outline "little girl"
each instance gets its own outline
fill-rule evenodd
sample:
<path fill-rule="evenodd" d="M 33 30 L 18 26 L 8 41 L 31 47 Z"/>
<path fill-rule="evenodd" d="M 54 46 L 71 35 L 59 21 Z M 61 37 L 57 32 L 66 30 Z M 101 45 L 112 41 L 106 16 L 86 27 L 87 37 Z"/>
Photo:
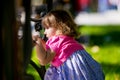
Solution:
<path fill-rule="evenodd" d="M 50 66 L 47 70 L 45 75 L 44 80 L 104 80 L 104 75 L 102 70 L 100 64 L 93 59 L 86 51 L 82 46 L 82 45 L 75 40 L 75 37 L 78 35 L 76 31 L 76 25 L 71 16 L 67 11 L 63 10 L 54 10 L 50 12 L 42 18 L 42 25 L 43 25 L 45 29 L 44 33 L 48 39 L 46 42 L 46 43 L 40 38 L 36 36 L 32 39 L 34 39 L 36 43 L 36 46 L 35 44 L 37 55 L 41 65 L 45 65 L 49 63 L 50 65 Z"/>

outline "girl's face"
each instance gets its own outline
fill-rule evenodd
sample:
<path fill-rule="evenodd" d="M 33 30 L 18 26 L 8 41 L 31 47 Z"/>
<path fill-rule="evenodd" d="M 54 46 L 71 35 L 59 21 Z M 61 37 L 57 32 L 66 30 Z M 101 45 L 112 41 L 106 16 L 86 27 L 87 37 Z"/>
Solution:
<path fill-rule="evenodd" d="M 44 33 L 48 39 L 51 37 L 56 35 L 56 30 L 57 32 L 56 28 L 52 27 L 49 27 L 45 28 L 45 29 Z"/>

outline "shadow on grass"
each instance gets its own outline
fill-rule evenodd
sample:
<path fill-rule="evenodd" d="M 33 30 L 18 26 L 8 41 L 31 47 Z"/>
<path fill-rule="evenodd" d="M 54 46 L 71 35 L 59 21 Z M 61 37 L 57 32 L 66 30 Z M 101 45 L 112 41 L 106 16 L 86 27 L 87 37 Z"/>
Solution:
<path fill-rule="evenodd" d="M 105 63 L 101 63 L 103 70 L 105 74 L 120 74 L 120 64 L 111 64 L 107 63 L 109 64 Z"/>
<path fill-rule="evenodd" d="M 109 32 L 103 35 L 90 35 L 90 42 L 94 42 L 90 44 L 100 45 L 113 44 L 120 44 L 120 40 L 119 35 L 120 37 L 120 32 L 115 32 L 117 31 L 113 32 Z"/>
<path fill-rule="evenodd" d="M 82 36 L 77 40 L 81 43 L 87 44 L 86 43 L 90 45 L 98 45 L 102 46 L 110 44 L 120 45 L 120 39 L 119 35 L 120 37 L 120 32 L 118 31 L 114 31 L 112 32 L 108 32 L 104 34 L 102 34 L 96 35 L 98 34 L 94 35 L 86 35 Z"/>

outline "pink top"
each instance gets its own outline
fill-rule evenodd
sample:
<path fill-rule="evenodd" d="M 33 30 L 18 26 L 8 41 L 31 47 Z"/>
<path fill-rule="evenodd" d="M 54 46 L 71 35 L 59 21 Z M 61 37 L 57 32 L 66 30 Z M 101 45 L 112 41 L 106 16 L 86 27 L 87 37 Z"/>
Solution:
<path fill-rule="evenodd" d="M 60 36 L 55 36 L 49 39 L 46 43 L 46 49 L 50 49 L 49 48 L 53 50 L 56 54 L 54 58 L 51 63 L 53 66 L 57 67 L 61 65 L 71 54 L 78 50 L 83 50 L 84 49 L 78 42 L 74 40 L 74 38 L 66 36 L 62 36 L 64 35 Z"/>

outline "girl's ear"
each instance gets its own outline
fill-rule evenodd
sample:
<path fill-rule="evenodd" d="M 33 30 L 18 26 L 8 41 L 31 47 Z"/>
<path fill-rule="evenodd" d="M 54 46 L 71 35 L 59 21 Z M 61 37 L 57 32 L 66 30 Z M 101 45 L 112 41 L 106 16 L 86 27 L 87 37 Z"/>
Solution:
<path fill-rule="evenodd" d="M 63 34 L 62 31 L 57 29 L 56 31 L 56 35 L 59 35 Z"/>

